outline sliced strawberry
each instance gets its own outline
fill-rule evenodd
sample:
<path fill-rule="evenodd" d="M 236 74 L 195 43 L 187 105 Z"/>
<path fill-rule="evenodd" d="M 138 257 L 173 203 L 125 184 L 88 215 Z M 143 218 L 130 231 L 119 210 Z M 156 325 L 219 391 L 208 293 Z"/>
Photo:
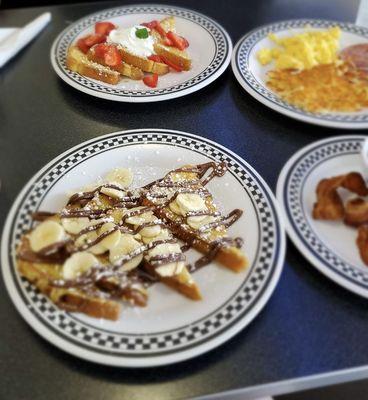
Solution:
<path fill-rule="evenodd" d="M 143 78 L 143 82 L 148 86 L 154 88 L 157 86 L 158 80 L 158 75 L 156 74 L 151 74 L 153 75 L 148 75 Z"/>
<path fill-rule="evenodd" d="M 167 38 L 171 40 L 174 46 L 180 50 L 184 50 L 189 44 L 185 39 L 175 33 L 171 31 L 170 30 L 167 34 Z"/>
<path fill-rule="evenodd" d="M 113 23 L 106 21 L 102 22 L 97 22 L 95 25 L 95 33 L 100 35 L 104 35 L 107 36 L 112 30 L 116 29 L 116 27 Z"/>
<path fill-rule="evenodd" d="M 164 29 L 162 27 L 158 21 L 156 25 L 154 28 L 161 36 L 163 38 L 167 37 L 166 36 L 166 33 Z"/>
<path fill-rule="evenodd" d="M 88 36 L 85 38 L 85 44 L 89 47 L 91 47 L 96 44 L 102 43 L 106 41 L 106 37 L 103 35 L 97 34 L 93 34 Z"/>
<path fill-rule="evenodd" d="M 96 57 L 100 58 L 104 58 L 107 51 L 108 51 L 109 45 L 105 43 L 101 43 L 96 45 L 93 47 L 94 54 L 95 52 Z"/>
<path fill-rule="evenodd" d="M 174 45 L 172 41 L 167 37 L 165 37 L 162 42 L 164 45 L 168 46 L 172 46 Z"/>
<path fill-rule="evenodd" d="M 85 38 L 82 38 L 77 41 L 77 46 L 83 53 L 87 53 L 89 49 L 89 47 L 85 42 Z"/>
<path fill-rule="evenodd" d="M 147 58 L 150 60 L 151 60 L 155 62 L 162 63 L 161 57 L 158 55 L 152 55 Z"/>
<path fill-rule="evenodd" d="M 108 48 L 105 54 L 104 55 L 104 61 L 107 66 L 113 67 L 117 67 L 121 64 L 122 60 L 119 50 L 114 46 L 108 46 Z"/>
<path fill-rule="evenodd" d="M 141 23 L 141 25 L 146 27 L 152 30 L 153 29 L 157 26 L 158 22 L 159 21 L 154 20 L 153 21 L 146 23 Z"/>
<path fill-rule="evenodd" d="M 182 72 L 183 70 L 183 68 L 181 66 L 174 63 L 165 57 L 164 56 L 160 56 L 163 63 L 167 64 L 167 65 L 173 69 L 178 72 Z"/>

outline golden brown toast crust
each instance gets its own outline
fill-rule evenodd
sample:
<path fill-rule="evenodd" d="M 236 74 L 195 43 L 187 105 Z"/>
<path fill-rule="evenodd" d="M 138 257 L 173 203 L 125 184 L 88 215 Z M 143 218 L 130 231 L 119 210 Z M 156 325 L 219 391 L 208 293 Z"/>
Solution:
<path fill-rule="evenodd" d="M 179 66 L 184 70 L 187 71 L 191 69 L 191 60 L 188 54 L 185 50 L 180 50 L 172 46 L 167 46 L 162 43 L 162 39 L 159 33 L 155 29 L 152 33 L 155 41 L 154 49 L 157 54 L 165 57 L 170 61 Z M 166 33 L 170 31 L 175 32 L 175 17 L 167 17 L 160 21 L 160 24 Z"/>
<path fill-rule="evenodd" d="M 123 48 L 119 47 L 119 51 L 123 61 L 128 64 L 140 69 L 145 72 L 151 73 L 155 73 L 159 75 L 163 75 L 169 73 L 169 68 L 166 64 L 162 63 L 158 63 L 148 59 L 144 57 L 140 57 L 128 52 L 128 51 Z"/>
<path fill-rule="evenodd" d="M 61 271 L 61 264 L 38 263 L 27 261 L 17 258 L 17 266 L 18 270 L 21 275 L 36 286 L 42 293 L 46 295 L 58 306 L 63 309 L 70 311 L 83 313 L 96 318 L 103 318 L 113 320 L 118 320 L 120 313 L 121 304 L 115 301 L 101 298 L 88 296 L 82 292 L 75 289 L 57 288 L 50 285 L 50 280 L 54 280 L 62 278 Z M 29 249 L 28 237 L 24 236 L 17 250 L 17 254 Z"/>
<path fill-rule="evenodd" d="M 119 82 L 121 78 L 120 73 L 102 65 L 88 60 L 87 56 L 79 50 L 75 45 L 69 48 L 66 61 L 67 67 L 71 70 L 80 74 L 84 76 L 104 82 L 110 84 L 115 85 Z"/>
<path fill-rule="evenodd" d="M 155 275 L 161 282 L 179 292 L 185 296 L 193 300 L 201 300 L 202 298 L 199 287 L 198 286 L 191 277 L 190 274 L 186 268 L 178 275 L 171 277 L 162 277 L 155 273 L 153 267 L 149 263 L 145 262 L 143 266 L 150 273 Z"/>
<path fill-rule="evenodd" d="M 154 48 L 155 51 L 158 55 L 166 57 L 167 59 L 176 65 L 180 66 L 183 70 L 187 71 L 191 69 L 191 60 L 186 52 L 170 46 L 165 46 L 164 44 L 160 43 L 155 43 Z"/>

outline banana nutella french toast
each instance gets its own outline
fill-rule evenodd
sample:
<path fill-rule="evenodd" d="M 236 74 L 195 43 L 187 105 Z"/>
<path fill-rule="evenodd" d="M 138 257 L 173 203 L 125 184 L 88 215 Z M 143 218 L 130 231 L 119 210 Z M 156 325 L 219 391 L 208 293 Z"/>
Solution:
<path fill-rule="evenodd" d="M 22 276 L 32 282 L 58 306 L 69 311 L 81 312 L 96 318 L 118 319 L 120 311 L 120 299 L 138 306 L 146 306 L 147 294 L 145 283 L 136 271 L 130 271 L 142 261 L 139 253 L 136 257 L 133 251 L 124 257 L 125 265 L 111 264 L 109 255 L 119 244 L 122 234 L 120 228 L 114 221 L 113 208 L 100 200 L 99 195 L 107 197 L 101 193 L 120 195 L 124 193 L 122 184 L 105 184 L 87 192 L 80 192 L 73 195 L 60 213 L 39 212 L 33 217 L 39 224 L 23 237 L 17 251 L 18 269 Z M 136 198 L 132 195 L 129 199 L 130 203 L 135 204 Z M 124 179 L 129 181 L 129 175 L 125 174 Z M 142 247 L 138 241 L 135 247 Z"/>
<path fill-rule="evenodd" d="M 139 306 L 145 306 L 147 302 L 147 285 L 156 282 L 161 282 L 190 298 L 196 300 L 201 298 L 200 292 L 187 268 L 184 255 L 177 240 L 172 235 L 147 207 L 140 207 L 141 197 L 141 190 L 126 190 L 132 180 L 131 172 L 125 169 L 115 169 L 106 177 L 107 182 L 89 190 L 76 193 L 70 197 L 66 206 L 58 213 L 40 212 L 34 215 L 34 220 L 39 223 L 27 234 L 23 237 L 17 251 L 17 264 L 20 274 L 34 284 L 58 306 L 69 311 L 81 312 L 96 318 L 118 319 L 120 311 L 120 300 Z"/>
<path fill-rule="evenodd" d="M 116 168 L 107 174 L 103 182 L 72 195 L 63 209 L 58 213 L 38 212 L 34 215 L 35 226 L 23 236 L 17 249 L 17 265 L 19 273 L 53 301 L 58 307 L 70 311 L 84 313 L 93 317 L 115 320 L 119 318 L 122 302 L 137 306 L 146 306 L 148 299 L 147 287 L 159 281 L 192 300 L 201 300 L 201 293 L 192 276 L 194 271 L 215 259 L 231 270 L 239 271 L 247 267 L 247 259 L 240 249 L 242 242 L 240 238 L 231 239 L 227 234 L 227 228 L 240 218 L 242 211 L 237 209 L 224 216 L 218 210 L 206 185 L 214 176 L 222 176 L 226 170 L 226 164 L 212 162 L 194 166 L 189 165 L 169 172 L 163 178 L 141 188 L 129 188 L 133 180 L 133 175 L 129 169 Z M 204 254 L 194 265 L 188 265 L 184 252 L 192 247 Z"/>
<path fill-rule="evenodd" d="M 164 283 L 172 287 L 186 296 L 194 300 L 202 299 L 199 289 L 188 270 L 185 260 L 185 256 L 178 241 L 172 234 L 163 221 L 155 216 L 152 207 L 139 206 L 129 209 L 124 212 L 120 224 L 127 226 L 136 234 L 139 234 L 143 243 L 150 247 L 146 254 L 144 254 L 144 268 Z"/>
<path fill-rule="evenodd" d="M 144 204 L 155 207 L 155 214 L 166 221 L 174 235 L 205 255 L 196 263 L 197 267 L 206 264 L 215 259 L 228 268 L 238 272 L 246 268 L 248 264 L 247 258 L 240 249 L 243 241 L 239 238 L 233 239 L 227 236 L 227 229 L 242 216 L 242 211 L 237 208 L 225 216 L 218 211 L 211 194 L 206 187 L 207 183 L 216 176 L 224 176 L 227 167 L 225 163 L 211 162 L 194 166 L 190 165 L 171 171 L 162 179 L 148 185 L 148 191 Z M 209 175 L 205 176 L 208 171 L 211 171 Z"/>

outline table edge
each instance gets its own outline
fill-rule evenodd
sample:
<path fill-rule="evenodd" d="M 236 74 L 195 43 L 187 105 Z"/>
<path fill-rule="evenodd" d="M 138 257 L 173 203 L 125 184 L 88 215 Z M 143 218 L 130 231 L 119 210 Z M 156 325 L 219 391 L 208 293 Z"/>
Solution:
<path fill-rule="evenodd" d="M 327 386 L 355 381 L 368 378 L 368 365 L 365 366 L 349 368 L 332 372 L 316 374 L 300 378 L 287 379 L 270 383 L 257 385 L 239 389 L 231 390 L 196 397 L 191 400 L 253 400 L 259 397 L 268 396 L 282 395 L 310 389 L 326 387 Z"/>

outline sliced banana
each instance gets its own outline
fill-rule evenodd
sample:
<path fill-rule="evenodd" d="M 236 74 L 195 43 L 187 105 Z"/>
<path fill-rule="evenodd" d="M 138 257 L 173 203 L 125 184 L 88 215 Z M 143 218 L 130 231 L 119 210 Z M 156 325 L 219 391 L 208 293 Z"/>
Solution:
<path fill-rule="evenodd" d="M 141 245 L 138 241 L 134 239 L 133 235 L 127 234 L 121 234 L 120 238 L 116 245 L 110 249 L 109 261 L 113 264 L 118 263 L 122 257 L 129 254 L 141 246 Z M 128 271 L 133 269 L 137 267 L 141 262 L 143 258 L 143 254 L 141 254 L 123 264 L 122 269 L 124 271 Z"/>
<path fill-rule="evenodd" d="M 32 251 L 37 252 L 50 245 L 54 243 L 59 242 L 65 239 L 66 235 L 65 231 L 61 225 L 55 221 L 51 220 L 46 220 L 38 225 L 31 233 L 29 237 L 30 245 Z"/>
<path fill-rule="evenodd" d="M 212 216 L 209 215 L 205 216 L 196 216 L 188 217 L 187 220 L 187 224 L 191 227 L 196 230 L 203 226 L 213 222 L 215 221 L 215 218 Z"/>
<path fill-rule="evenodd" d="M 171 238 L 171 237 L 170 233 L 168 229 L 161 229 L 159 234 L 153 237 L 142 237 L 142 241 L 146 244 L 147 244 L 153 241 L 160 240 L 165 240 Z"/>
<path fill-rule="evenodd" d="M 142 237 L 153 238 L 159 235 L 161 231 L 161 226 L 159 225 L 153 225 L 155 226 L 146 227 L 142 229 L 139 231 Z"/>
<path fill-rule="evenodd" d="M 205 202 L 205 200 L 199 195 L 195 193 L 180 193 L 176 198 L 176 202 L 180 210 L 181 215 L 185 216 L 187 212 L 192 211 L 202 211 L 207 209 Z"/>
<path fill-rule="evenodd" d="M 121 236 L 121 232 L 117 229 L 103 239 L 100 243 L 101 244 L 108 250 L 109 250 L 115 246 L 119 241 Z M 99 230 L 98 234 L 101 235 L 111 230 L 116 226 L 113 222 L 109 222 L 109 223 L 104 224 Z"/>
<path fill-rule="evenodd" d="M 61 218 L 61 223 L 66 232 L 67 232 L 71 234 L 77 234 L 82 230 L 88 226 L 89 226 L 90 222 L 90 220 L 86 217 L 82 217 L 80 218 Z"/>
<path fill-rule="evenodd" d="M 120 208 L 116 208 L 118 209 L 113 209 L 111 215 L 112 220 L 117 224 L 119 224 L 121 221 L 124 214 L 123 210 Z"/>
<path fill-rule="evenodd" d="M 193 284 L 194 282 L 194 281 L 190 273 L 186 267 L 183 268 L 183 269 L 176 278 L 178 281 L 187 285 L 189 284 Z"/>
<path fill-rule="evenodd" d="M 95 256 L 90 253 L 86 252 L 78 252 L 75 253 L 65 261 L 62 268 L 62 272 L 64 279 L 73 279 L 78 277 L 81 273 L 85 272 L 94 266 L 98 265 L 98 260 Z"/>
<path fill-rule="evenodd" d="M 163 277 L 170 277 L 178 275 L 182 272 L 185 267 L 185 263 L 182 261 L 178 261 L 180 262 L 176 262 L 163 265 L 156 268 L 155 269 L 156 273 Z"/>
<path fill-rule="evenodd" d="M 126 168 L 114 168 L 114 169 L 107 173 L 105 177 L 105 180 L 110 183 L 116 183 L 122 186 L 122 187 L 126 187 L 130 186 L 133 180 L 133 175 L 131 170 Z"/>
<path fill-rule="evenodd" d="M 137 241 L 141 241 L 142 239 L 141 235 L 138 233 L 137 233 L 133 235 L 133 238 L 137 240 Z"/>
<path fill-rule="evenodd" d="M 88 251 L 96 255 L 105 253 L 107 251 L 112 247 L 116 245 L 120 238 L 121 234 L 119 230 L 116 230 L 94 245 L 88 248 Z M 116 225 L 112 222 L 106 222 L 106 223 L 99 228 L 99 229 L 88 232 L 78 237 L 75 241 L 75 245 L 79 248 L 83 246 L 96 240 L 99 236 L 108 231 L 113 229 Z M 91 225 L 95 225 L 101 222 L 101 220 L 95 220 L 92 222 L 91 220 Z"/>
<path fill-rule="evenodd" d="M 80 248 L 85 245 L 96 240 L 98 236 L 97 231 L 98 230 L 93 230 L 95 231 L 91 231 L 77 237 L 75 241 L 75 246 L 78 248 Z M 95 253 L 98 254 L 100 253 Z"/>
<path fill-rule="evenodd" d="M 180 245 L 177 243 L 165 243 L 155 246 L 153 249 L 149 250 L 148 254 L 149 258 L 151 258 L 158 255 L 169 255 L 175 253 L 181 253 Z"/>
<path fill-rule="evenodd" d="M 170 203 L 169 202 L 169 207 L 171 211 L 177 215 L 181 215 L 181 210 L 176 201 L 177 200 L 175 200 Z"/>
<path fill-rule="evenodd" d="M 101 193 L 106 195 L 107 196 L 118 199 L 122 199 L 126 194 L 126 193 L 122 188 L 121 190 L 113 188 L 103 186 L 100 190 Z M 116 185 L 119 186 L 121 185 Z"/>
<path fill-rule="evenodd" d="M 187 173 L 185 174 L 182 172 L 172 172 L 171 174 L 170 172 L 170 177 L 171 181 L 175 183 L 187 180 Z"/>
<path fill-rule="evenodd" d="M 89 249 L 90 252 L 97 255 L 102 254 L 109 250 L 117 244 L 120 238 L 121 234 L 120 230 L 115 230 L 95 245 L 90 248 Z M 102 234 L 107 232 L 113 229 L 116 225 L 112 222 L 108 222 L 98 229 L 97 234 L 97 236 L 101 236 Z"/>
<path fill-rule="evenodd" d="M 149 222 L 150 222 L 156 219 L 157 218 L 153 215 L 152 211 L 148 211 L 144 213 L 139 215 L 128 217 L 126 220 L 127 223 L 138 226 L 144 223 Z M 140 210 L 145 207 L 137 207 L 127 210 L 127 213 L 130 213 L 132 211 L 136 211 Z"/>
<path fill-rule="evenodd" d="M 181 253 L 180 245 L 177 243 L 165 243 L 156 246 L 148 252 L 149 259 L 155 256 L 160 255 L 168 256 L 168 255 L 176 253 Z M 180 274 L 185 267 L 185 263 L 181 261 L 175 262 L 162 265 L 154 269 L 160 275 L 164 277 L 168 277 Z"/>

